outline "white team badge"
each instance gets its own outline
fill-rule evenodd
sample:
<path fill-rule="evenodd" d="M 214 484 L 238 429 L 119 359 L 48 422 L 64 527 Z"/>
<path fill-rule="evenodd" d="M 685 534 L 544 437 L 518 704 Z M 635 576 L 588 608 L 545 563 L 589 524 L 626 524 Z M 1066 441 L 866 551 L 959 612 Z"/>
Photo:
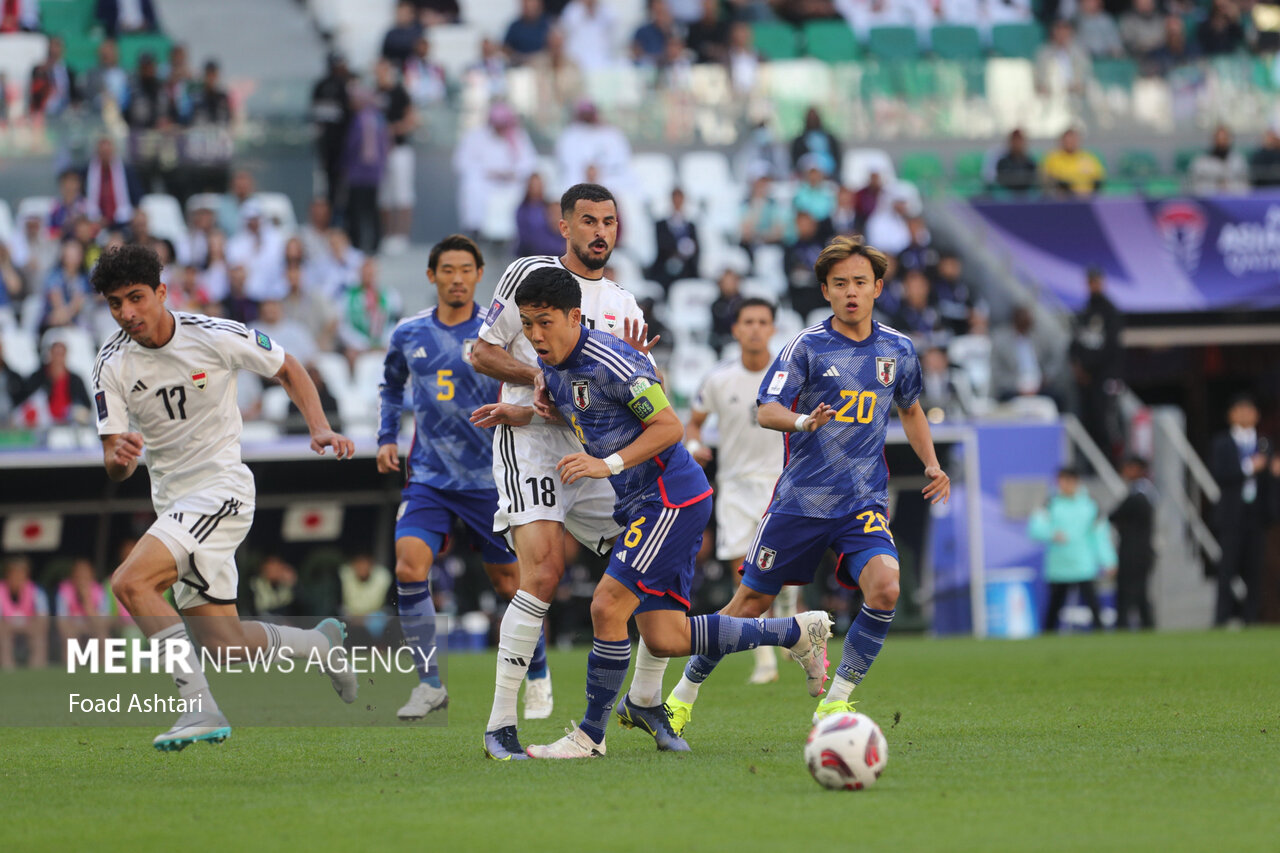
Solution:
<path fill-rule="evenodd" d="M 788 376 L 788 371 L 775 371 L 767 390 L 767 394 L 777 394 L 781 392 L 785 386 Z"/>
<path fill-rule="evenodd" d="M 612 331 L 617 325 L 617 317 L 616 313 L 610 312 L 602 313 L 604 322 L 608 330 Z"/>
<path fill-rule="evenodd" d="M 583 411 L 590 406 L 589 380 L 576 380 L 572 382 L 573 400 L 575 407 Z"/>
<path fill-rule="evenodd" d="M 876 375 L 879 382 L 886 387 L 893 383 L 896 376 L 896 357 L 876 357 Z"/>
<path fill-rule="evenodd" d="M 199 390 L 204 390 L 207 385 L 207 371 L 198 369 L 192 371 L 190 375 L 194 385 Z"/>
<path fill-rule="evenodd" d="M 470 365 L 472 362 L 472 353 L 477 339 L 473 338 L 468 338 L 464 340 L 462 351 L 462 356 L 464 361 Z"/>
<path fill-rule="evenodd" d="M 767 571 L 772 568 L 777 555 L 776 550 L 765 547 L 761 547 L 757 563 L 757 567 L 762 571 Z"/>

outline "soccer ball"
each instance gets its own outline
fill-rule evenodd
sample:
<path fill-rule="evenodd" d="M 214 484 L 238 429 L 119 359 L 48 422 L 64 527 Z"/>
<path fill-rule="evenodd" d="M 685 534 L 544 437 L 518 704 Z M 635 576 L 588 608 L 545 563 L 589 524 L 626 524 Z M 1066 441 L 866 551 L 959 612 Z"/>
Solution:
<path fill-rule="evenodd" d="M 859 713 L 839 713 L 821 719 L 809 734 L 804 750 L 805 761 L 811 774 L 820 785 L 833 790 L 861 790 L 874 784 L 884 770 L 888 756 L 887 743 L 878 725 L 868 717 Z"/>

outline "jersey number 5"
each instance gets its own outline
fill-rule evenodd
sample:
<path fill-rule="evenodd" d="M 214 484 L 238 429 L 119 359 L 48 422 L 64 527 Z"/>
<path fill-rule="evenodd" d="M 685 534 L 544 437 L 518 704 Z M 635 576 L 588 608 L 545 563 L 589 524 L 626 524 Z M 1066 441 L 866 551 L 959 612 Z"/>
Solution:
<path fill-rule="evenodd" d="M 161 388 L 157 390 L 155 396 L 159 397 L 164 404 L 167 413 L 170 420 L 181 419 L 186 419 L 185 404 L 186 399 L 185 390 L 181 385 L 170 388 Z M 177 413 L 170 401 L 170 397 L 175 400 L 177 407 Z"/>
<path fill-rule="evenodd" d="M 835 421 L 851 423 L 871 423 L 877 399 L 876 393 L 871 391 L 864 391 L 842 390 L 841 397 L 847 401 L 835 414 Z M 853 415 L 848 413 L 856 404 L 856 410 Z"/>
<path fill-rule="evenodd" d="M 442 389 L 437 394 L 437 400 L 441 400 L 445 401 L 454 399 L 455 393 L 455 384 L 450 378 L 454 372 L 450 369 L 442 369 L 437 371 L 436 384 Z"/>

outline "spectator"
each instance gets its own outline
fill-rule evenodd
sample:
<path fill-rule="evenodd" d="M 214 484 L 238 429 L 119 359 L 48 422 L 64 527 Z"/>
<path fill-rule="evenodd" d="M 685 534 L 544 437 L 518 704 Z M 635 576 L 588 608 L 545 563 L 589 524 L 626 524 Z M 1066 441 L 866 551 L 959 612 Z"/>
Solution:
<path fill-rule="evenodd" d="M 423 29 L 418 20 L 413 3 L 408 0 L 401 0 L 395 7 L 393 25 L 384 36 L 380 57 L 402 67 L 412 54 L 416 40 L 423 36 Z"/>
<path fill-rule="evenodd" d="M 645 274 L 665 288 L 678 279 L 698 277 L 700 249 L 697 227 L 685 214 L 685 196 L 680 187 L 672 189 L 671 198 L 672 212 L 668 217 L 655 223 L 655 235 L 657 250 L 655 262 Z"/>
<path fill-rule="evenodd" d="M 724 268 L 717 282 L 719 292 L 710 309 L 712 318 L 711 345 L 719 352 L 733 339 L 732 330 L 742 299 L 740 290 L 741 278 L 737 271 L 730 268 Z"/>
<path fill-rule="evenodd" d="M 937 346 L 928 346 L 921 355 L 921 390 L 920 403 L 932 423 L 962 415 L 963 411 L 952 380 L 948 358 L 945 350 Z"/>
<path fill-rule="evenodd" d="M 111 39 L 117 38 L 122 33 L 127 34 L 145 32 L 156 32 L 160 29 L 152 0 L 96 0 L 95 17 Z"/>
<path fill-rule="evenodd" d="M 1036 187 L 1039 182 L 1039 173 L 1035 159 L 1028 153 L 1026 139 L 1022 130 L 1016 128 L 1010 133 L 1007 151 L 998 158 L 995 167 L 995 184 L 1002 189 L 1017 193 L 1025 193 Z"/>
<path fill-rule="evenodd" d="M 649 0 L 649 20 L 637 29 L 632 39 L 631 50 L 633 60 L 639 65 L 657 66 L 663 64 L 665 59 L 668 43 L 680 36 L 665 0 Z"/>
<path fill-rule="evenodd" d="M 1247 625 L 1258 622 L 1261 597 L 1261 574 L 1266 552 L 1264 535 L 1270 519 L 1271 471 L 1269 466 L 1272 450 L 1270 442 L 1258 432 L 1259 414 L 1256 403 L 1246 394 L 1232 399 L 1227 412 L 1228 430 L 1217 434 L 1211 441 L 1208 468 L 1223 492 L 1214 510 L 1215 532 L 1222 547 L 1222 556 L 1217 567 L 1217 597 L 1214 620 L 1215 627 L 1224 627 L 1232 618 L 1242 618 Z M 1243 601 L 1237 598 L 1234 587 L 1237 576 L 1243 583 L 1246 592 Z"/>
<path fill-rule="evenodd" d="M 305 329 L 315 351 L 330 352 L 334 350 L 337 322 L 337 317 L 330 302 L 318 292 L 305 287 L 302 267 L 290 264 L 285 270 L 285 279 L 288 291 L 281 304 L 284 321 L 299 325 Z"/>
<path fill-rule="evenodd" d="M 1250 157 L 1250 174 L 1252 182 L 1255 187 L 1267 187 L 1280 185 L 1280 135 L 1272 128 L 1268 128 L 1264 135 L 1261 147 L 1254 151 Z"/>
<path fill-rule="evenodd" d="M 701 0 L 697 18 L 688 22 L 686 39 L 688 48 L 694 52 L 699 63 L 715 64 L 724 63 L 729 57 L 730 24 L 722 14 L 719 0 Z"/>
<path fill-rule="evenodd" d="M 226 297 L 222 300 L 223 316 L 246 325 L 251 325 L 256 321 L 259 311 L 258 302 L 247 295 L 246 283 L 248 275 L 245 266 L 237 264 L 229 267 L 227 278 L 228 291 Z"/>
<path fill-rule="evenodd" d="M 329 248 L 328 233 L 333 226 L 332 219 L 332 209 L 324 196 L 315 196 L 308 207 L 307 222 L 300 227 L 299 236 L 303 245 L 305 256 L 311 263 L 328 253 Z"/>
<path fill-rule="evenodd" d="M 468 80 L 483 80 L 483 85 L 490 100 L 506 98 L 507 82 L 506 73 L 508 69 L 505 55 L 501 47 L 497 42 L 484 38 L 481 42 L 481 55 L 479 60 L 468 68 L 466 73 Z"/>
<path fill-rule="evenodd" d="M 829 227 L 829 221 L 836 205 L 836 185 L 828 179 L 822 167 L 823 163 L 821 158 L 813 154 L 807 154 L 802 157 L 798 167 L 804 181 L 797 186 L 792 202 L 794 209 L 806 211 L 825 227 Z"/>
<path fill-rule="evenodd" d="M 72 639 L 105 641 L 109 637 L 110 617 L 110 605 L 102 585 L 97 579 L 92 563 L 87 558 L 76 558 L 72 564 L 67 578 L 59 584 L 55 598 L 56 625 L 62 648 L 67 648 L 67 642 Z"/>
<path fill-rule="evenodd" d="M 932 237 L 922 217 L 911 217 L 907 221 L 911 242 L 897 255 L 897 266 L 899 270 L 918 269 L 927 272 L 934 269 L 939 263 L 939 253 L 932 246 Z"/>
<path fill-rule="evenodd" d="M 81 174 L 74 169 L 65 169 L 58 175 L 58 197 L 50 211 L 48 225 L 50 233 L 60 236 L 65 230 L 69 237 L 70 225 L 77 217 L 86 215 L 89 211 L 88 202 L 83 193 L 83 180 Z"/>
<path fill-rule="evenodd" d="M 754 33 L 749 25 L 740 20 L 732 24 L 729 29 L 727 49 L 725 59 L 733 91 L 741 96 L 755 90 L 761 59 L 754 47 Z"/>
<path fill-rule="evenodd" d="M 3 350 L 3 338 L 0 336 L 0 428 L 7 427 L 12 421 L 15 412 L 24 398 L 25 379 L 6 362 Z M 0 242 L 0 257 L 5 253 L 4 244 Z"/>
<path fill-rule="evenodd" d="M 391 139 L 386 120 L 378 108 L 373 93 L 359 88 L 353 96 L 356 109 L 349 127 L 342 162 L 342 167 L 347 193 L 345 217 L 347 231 L 354 245 L 368 254 L 377 251 L 381 238 L 378 193 L 387 164 Z"/>
<path fill-rule="evenodd" d="M 1105 169 L 1099 159 L 1089 151 L 1080 148 L 1078 131 L 1072 127 L 1062 134 L 1059 148 L 1049 152 L 1044 159 L 1043 170 L 1047 188 L 1050 192 L 1064 196 L 1090 196 L 1098 190 L 1105 177 Z"/>
<path fill-rule="evenodd" d="M 170 114 L 173 120 L 182 126 L 189 126 L 192 122 L 194 104 L 192 97 L 195 88 L 187 58 L 187 50 L 183 44 L 174 44 L 170 49 L 168 61 L 168 72 L 163 82 L 166 97 L 170 105 Z"/>
<path fill-rule="evenodd" d="M 1119 29 L 1114 18 L 1103 9 L 1102 0 L 1080 0 L 1080 11 L 1076 21 L 1078 43 L 1093 57 L 1119 57 L 1124 55 L 1125 49 Z"/>
<path fill-rule="evenodd" d="M 282 617 L 301 616 L 305 609 L 299 595 L 297 570 L 277 555 L 269 554 L 262 561 L 249 583 L 251 604 L 254 613 L 259 617 Z"/>
<path fill-rule="evenodd" d="M 736 172 L 743 181 L 749 183 L 762 176 L 779 181 L 790 181 L 792 166 L 787 148 L 776 136 L 772 115 L 766 107 L 753 108 L 753 126 L 744 136 L 742 143 L 734 156 Z"/>
<path fill-rule="evenodd" d="M 832 233 L 840 235 L 853 235 L 861 233 L 857 225 L 856 196 L 855 192 L 847 187 L 839 186 L 837 190 L 835 207 L 830 216 L 830 222 Z"/>
<path fill-rule="evenodd" d="M 1146 460 L 1138 456 L 1128 456 L 1123 463 L 1120 472 L 1129 486 L 1128 494 L 1110 514 L 1109 519 L 1118 534 L 1117 589 L 1116 593 L 1117 627 L 1132 628 L 1131 618 L 1135 610 L 1141 629 L 1154 629 L 1154 619 L 1148 592 L 1148 580 L 1155 561 L 1155 552 L 1153 547 L 1155 490 L 1149 478 Z"/>
<path fill-rule="evenodd" d="M 90 217 L 101 221 L 106 225 L 124 224 L 132 218 L 134 206 L 142 194 L 132 169 L 124 164 L 116 152 L 115 145 L 109 137 L 103 136 L 97 142 L 94 156 L 86 167 L 84 181 Z"/>
<path fill-rule="evenodd" d="M 348 89 L 350 75 L 344 58 L 334 53 L 329 55 L 326 75 L 314 86 L 311 97 L 311 118 L 317 129 L 317 153 L 321 168 L 326 176 L 327 196 L 330 206 L 336 209 L 338 194 L 341 188 L 343 159 L 352 112 Z"/>
<path fill-rule="evenodd" d="M 130 221 L 124 231 L 125 243 L 149 246 L 153 238 L 149 228 L 149 218 L 145 210 L 139 207 L 135 209 Z"/>
<path fill-rule="evenodd" d="M 382 211 L 386 250 L 396 254 L 408 248 L 415 199 L 416 159 L 411 137 L 418 123 L 417 112 L 391 63 L 384 58 L 378 61 L 375 68 L 379 104 L 389 128 L 392 146 L 387 158 L 386 165 L 378 195 Z"/>
<path fill-rule="evenodd" d="M 192 198 L 187 204 L 188 216 L 187 228 L 188 236 L 187 261 L 202 269 L 208 264 L 209 240 L 217 226 L 216 211 L 217 198 L 211 194 L 203 194 Z"/>
<path fill-rule="evenodd" d="M 229 99 L 220 82 L 220 66 L 216 60 L 208 60 L 204 67 L 202 84 L 195 94 L 191 109 L 191 122 L 198 125 L 207 124 L 222 126 L 230 125 L 231 112 Z"/>
<path fill-rule="evenodd" d="M 463 230 L 473 234 L 483 233 L 486 229 L 486 218 L 491 200 L 495 194 L 510 195 L 518 187 L 526 185 L 538 162 L 536 149 L 514 111 L 506 103 L 498 102 L 490 106 L 487 123 L 473 128 L 460 138 L 453 159 L 453 167 L 458 176 L 458 192 L 459 219 Z"/>
<path fill-rule="evenodd" d="M 655 81 L 655 88 L 662 90 L 689 92 L 692 86 L 692 76 L 693 62 L 696 58 L 692 52 L 688 50 L 684 41 L 677 36 L 668 40 L 663 58 L 659 66 L 660 73 Z"/>
<path fill-rule="evenodd" d="M 1173 69 L 1197 58 L 1200 53 L 1198 41 L 1188 40 L 1184 20 L 1180 15 L 1167 15 L 1164 20 L 1166 36 L 1164 45 L 1152 53 L 1147 62 L 1143 64 L 1144 73 L 1155 76 L 1161 76 L 1167 74 Z"/>
<path fill-rule="evenodd" d="M 66 362 L 67 350 L 66 344 L 59 340 L 55 340 L 47 346 L 44 362 L 40 370 L 27 379 L 23 392 L 23 402 L 31 411 L 27 417 L 34 418 L 37 423 L 68 424 L 84 424 L 89 422 L 90 400 L 83 378 L 68 370 Z"/>
<path fill-rule="evenodd" d="M 602 121 L 594 104 L 589 101 L 582 101 L 576 106 L 574 121 L 564 129 L 556 143 L 556 154 L 561 182 L 569 186 L 586 181 L 588 169 L 593 165 L 598 171 L 598 183 L 610 188 L 617 195 L 631 190 L 630 160 L 632 149 L 625 135 L 617 128 Z"/>
<path fill-rule="evenodd" d="M 314 361 L 317 350 L 317 343 L 310 330 L 301 323 L 287 316 L 284 311 L 283 302 L 275 299 L 268 299 L 261 302 L 255 328 L 281 344 L 285 352 L 289 353 L 305 365 Z"/>
<path fill-rule="evenodd" d="M 985 21 L 979 21 L 979 26 L 989 27 L 1000 24 L 1017 23 L 1029 23 L 1033 21 L 1032 0 L 987 0 L 984 6 L 985 16 Z"/>
<path fill-rule="evenodd" d="M 412 56 L 405 62 L 403 70 L 403 83 L 415 105 L 437 104 L 446 99 L 448 92 L 447 76 L 443 67 L 431 59 L 429 41 L 424 37 L 420 37 L 415 42 Z"/>
<path fill-rule="evenodd" d="M 209 313 L 210 300 L 203 288 L 199 270 L 195 266 L 187 265 L 180 269 L 178 279 L 168 286 L 166 302 L 172 309 L 196 313 Z"/>
<path fill-rule="evenodd" d="M 24 641 L 27 653 L 26 662 L 29 669 L 43 669 L 47 664 L 47 649 L 49 606 L 47 594 L 31 579 L 32 569 L 30 562 L 25 556 L 5 557 L 3 576 L 0 580 L 0 670 L 11 671 L 16 667 L 18 640 Z"/>
<path fill-rule="evenodd" d="M 364 258 L 364 254 L 351 245 L 350 239 L 343 229 L 335 227 L 328 232 L 328 243 L 326 252 L 314 261 L 314 270 L 310 277 L 311 281 L 317 292 L 331 299 L 336 299 L 351 284 L 357 281 Z"/>
<path fill-rule="evenodd" d="M 576 61 L 566 53 L 566 42 L 562 28 L 554 27 L 549 31 L 546 50 L 535 57 L 529 64 L 536 71 L 539 88 L 539 101 L 555 105 L 557 109 L 579 100 L 584 90 L 584 80 L 582 71 Z"/>
<path fill-rule="evenodd" d="M 801 161 L 807 155 L 814 156 L 821 171 L 828 176 L 839 176 L 842 155 L 840 143 L 824 126 L 820 115 L 815 107 L 811 106 L 806 113 L 804 129 L 791 144 L 791 155 L 792 165 L 797 171 L 801 171 Z"/>
<path fill-rule="evenodd" d="M 119 57 L 117 43 L 111 39 L 105 39 L 98 47 L 98 65 L 89 70 L 85 76 L 84 97 L 97 110 L 103 110 L 109 102 L 121 110 L 127 106 L 129 94 L 129 81 L 127 73 L 119 66 Z"/>
<path fill-rule="evenodd" d="M 911 338 L 917 349 L 923 349 L 934 340 L 943 327 L 940 315 L 934 306 L 929 279 L 922 270 L 912 269 L 903 271 L 901 283 L 902 297 L 898 308 L 890 318 L 890 325 Z"/>
<path fill-rule="evenodd" d="M 992 393 L 998 401 L 1004 402 L 1020 396 L 1048 396 L 1060 402 L 1063 398 L 1062 389 L 1065 366 L 1065 353 L 1053 346 L 1045 336 L 1034 334 L 1034 314 L 1026 305 L 1020 305 L 1014 308 L 1011 325 L 995 327 L 991 336 L 992 349 L 991 358 Z"/>
<path fill-rule="evenodd" d="M 1200 50 L 1205 56 L 1216 56 L 1234 53 L 1245 47 L 1245 33 L 1239 19 L 1239 12 L 1230 0 L 1214 0 L 1206 18 L 1197 26 L 1196 35 Z"/>
<path fill-rule="evenodd" d="M 1077 42 L 1072 24 L 1068 20 L 1058 19 L 1052 26 L 1051 39 L 1038 50 L 1035 63 L 1035 77 L 1037 90 L 1044 94 L 1068 93 L 1074 95 L 1082 95 L 1092 75 L 1091 62 L 1085 49 Z"/>
<path fill-rule="evenodd" d="M 791 307 L 803 316 L 807 316 L 809 312 L 827 304 L 821 293 L 821 289 L 814 276 L 814 265 L 825 244 L 819 232 L 818 222 L 807 212 L 797 211 L 794 218 L 794 233 L 788 241 L 784 251 L 784 268 L 788 284 L 788 291 Z"/>
<path fill-rule="evenodd" d="M 508 26 L 503 43 L 509 60 L 515 64 L 523 64 L 546 48 L 548 36 L 551 29 L 551 18 L 545 12 L 542 0 L 521 0 L 520 16 Z"/>
<path fill-rule="evenodd" d="M 259 203 L 252 199 L 244 203 L 242 210 L 244 228 L 229 241 L 227 247 L 228 263 L 234 266 L 243 266 L 247 273 L 246 296 L 257 302 L 267 299 L 277 299 L 283 297 L 283 284 L 280 280 L 279 269 L 284 250 L 284 240 L 278 229 L 264 217 Z"/>
<path fill-rule="evenodd" d="M 1215 128 L 1211 148 L 1193 159 L 1190 165 L 1189 175 L 1191 191 L 1197 195 L 1226 194 L 1247 194 L 1249 190 L 1249 166 L 1243 154 L 1233 147 L 1232 134 L 1226 126 L 1220 124 Z"/>
<path fill-rule="evenodd" d="M 83 250 L 77 242 L 70 240 L 62 243 L 59 253 L 59 262 L 57 267 L 50 271 L 44 285 L 45 307 L 41 324 L 41 331 L 49 328 L 73 325 L 80 321 L 85 314 L 91 292 L 83 267 Z"/>
<path fill-rule="evenodd" d="M 610 4 L 596 0 L 571 0 L 561 13 L 560 28 L 564 32 L 566 51 L 584 71 L 592 72 L 613 65 L 616 60 L 614 53 L 616 18 Z"/>
<path fill-rule="evenodd" d="M 560 217 L 559 203 L 546 200 L 543 177 L 535 171 L 528 178 L 525 195 L 516 212 L 517 239 L 514 254 L 518 257 L 534 255 L 557 255 L 564 250 L 564 238 L 559 234 L 558 224 Z"/>
<path fill-rule="evenodd" d="M 741 244 L 753 258 L 758 247 L 762 245 L 779 245 L 785 236 L 787 221 L 785 208 L 774 197 L 771 178 L 767 175 L 761 175 L 752 182 L 749 195 L 743 206 L 739 222 Z M 769 276 L 780 274 L 780 270 L 760 271 Z"/>
<path fill-rule="evenodd" d="M 367 257 L 361 265 L 359 282 L 345 290 L 340 299 L 338 332 L 339 340 L 351 363 L 362 353 L 386 348 L 391 332 L 399 315 L 399 300 L 397 291 L 385 287 L 379 280 L 377 260 Z"/>
<path fill-rule="evenodd" d="M 875 213 L 883 192 L 882 176 L 879 171 L 872 170 L 868 176 L 868 183 L 855 192 L 854 203 L 855 212 L 854 229 L 860 233 L 864 232 L 871 216 Z"/>
<path fill-rule="evenodd" d="M 933 302 L 938 311 L 943 326 L 953 335 L 962 335 L 970 333 L 974 324 L 974 316 L 978 309 L 973 290 L 964 279 L 963 262 L 960 256 L 953 252 L 943 252 L 939 257 L 931 282 Z"/>
<path fill-rule="evenodd" d="M 164 85 L 159 77 L 155 57 L 149 53 L 145 53 L 139 58 L 137 77 L 132 83 L 125 117 L 132 130 L 165 129 L 173 118 L 173 109 Z"/>
<path fill-rule="evenodd" d="M 43 284 L 57 263 L 61 252 L 61 241 L 52 237 L 38 215 L 29 213 L 22 218 L 20 231 L 13 236 L 9 244 L 12 264 L 20 273 L 25 286 L 24 293 L 37 291 Z"/>
<path fill-rule="evenodd" d="M 1124 322 L 1120 312 L 1105 294 L 1105 276 L 1100 269 L 1092 268 L 1087 272 L 1088 300 L 1076 318 L 1074 332 L 1069 354 L 1077 387 L 1077 397 L 1082 423 L 1096 444 L 1110 457 L 1119 437 L 1116 429 L 1118 386 L 1122 368 L 1123 352 L 1120 338 Z"/>
<path fill-rule="evenodd" d="M 252 173 L 245 169 L 238 169 L 231 175 L 230 192 L 225 194 L 220 198 L 218 215 L 219 225 L 229 235 L 237 234 L 242 228 L 244 224 L 243 210 L 256 194 L 256 181 Z"/>
<path fill-rule="evenodd" d="M 1100 630 L 1102 626 L 1098 600 L 1094 583 L 1101 569 L 1114 572 L 1116 557 L 1106 523 L 1100 519 L 1098 506 L 1080 483 L 1079 474 L 1072 468 L 1063 468 L 1057 473 L 1058 493 L 1050 498 L 1048 505 L 1032 514 L 1028 524 L 1028 535 L 1034 540 L 1046 543 L 1045 578 L 1049 585 L 1049 599 L 1044 621 L 1045 633 L 1055 633 L 1058 629 L 1060 612 L 1072 587 L 1076 588 L 1091 612 L 1093 629 Z"/>
<path fill-rule="evenodd" d="M 907 223 L 913 216 L 910 200 L 901 196 L 893 199 L 887 207 L 881 203 L 867 221 L 865 233 L 868 243 L 883 251 L 891 257 L 895 257 L 910 244 L 911 234 Z"/>
<path fill-rule="evenodd" d="M 419 11 L 419 19 L 425 27 L 432 27 L 455 23 L 459 20 L 460 11 L 458 0 L 414 0 L 415 4 Z"/>
<path fill-rule="evenodd" d="M 375 563 L 369 554 L 358 554 L 337 569 L 341 588 L 341 617 L 352 629 L 362 629 L 373 637 L 380 637 L 389 619 L 387 605 L 388 594 L 394 579 L 390 569 Z"/>
<path fill-rule="evenodd" d="M 0 317 L 7 315 L 10 320 L 16 321 L 22 301 L 26 298 L 26 283 L 22 272 L 13 260 L 8 244 L 0 240 L 0 309 L 4 312 Z"/>
<path fill-rule="evenodd" d="M 60 115 L 65 109 L 78 101 L 75 75 L 66 64 L 64 56 L 65 48 L 62 37 L 54 35 L 49 40 L 46 60 L 32 69 L 28 90 L 28 109 L 33 114 L 41 114 L 52 117 Z"/>
<path fill-rule="evenodd" d="M 229 295 L 229 271 L 226 255 L 226 238 L 223 232 L 215 228 L 209 232 L 207 240 L 207 254 L 203 268 L 199 275 L 199 286 L 211 304 L 220 303 Z"/>
<path fill-rule="evenodd" d="M 31 32 L 38 33 L 41 29 L 38 0 L 7 0 L 0 8 L 0 34 L 20 32 Z"/>
<path fill-rule="evenodd" d="M 1164 18 L 1156 7 L 1156 0 L 1133 0 L 1132 8 L 1120 16 L 1119 28 L 1124 47 L 1130 56 L 1144 64 L 1167 43 L 1167 33 Z"/>

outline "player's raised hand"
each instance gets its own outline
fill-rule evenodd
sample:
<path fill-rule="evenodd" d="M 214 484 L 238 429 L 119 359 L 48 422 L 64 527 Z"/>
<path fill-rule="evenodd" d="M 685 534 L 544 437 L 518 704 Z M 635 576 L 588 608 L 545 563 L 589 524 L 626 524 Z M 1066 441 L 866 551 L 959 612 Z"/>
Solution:
<path fill-rule="evenodd" d="M 534 385 L 533 405 L 536 413 L 545 419 L 552 420 L 556 419 L 557 414 L 548 391 L 544 374 L 539 372 L 535 378 Z"/>
<path fill-rule="evenodd" d="M 400 470 L 400 465 L 398 455 L 398 447 L 395 443 L 385 444 L 380 446 L 377 453 L 376 461 L 378 473 L 387 473 Z"/>
<path fill-rule="evenodd" d="M 660 334 L 652 339 L 647 339 L 648 327 L 643 321 L 624 318 L 622 339 L 642 353 L 647 355 L 660 339 Z"/>
<path fill-rule="evenodd" d="M 483 405 L 473 412 L 470 418 L 470 422 L 477 427 L 486 428 L 495 427 L 499 425 L 522 426 L 529 424 L 532 419 L 533 411 L 531 407 L 521 406 L 505 403 L 495 403 Z"/>
<path fill-rule="evenodd" d="M 122 433 L 117 438 L 113 449 L 112 462 L 125 468 L 139 459 L 143 451 L 143 436 L 138 432 Z"/>
<path fill-rule="evenodd" d="M 947 503 L 949 499 L 950 489 L 950 478 L 939 466 L 928 466 L 925 470 L 925 476 L 929 478 L 931 482 L 922 489 L 923 496 L 933 504 L 940 502 Z"/>
<path fill-rule="evenodd" d="M 834 415 L 834 409 L 826 403 L 820 403 L 809 415 L 809 419 L 805 426 L 805 432 L 813 432 L 831 420 Z"/>
<path fill-rule="evenodd" d="M 350 458 L 354 453 L 354 442 L 350 439 L 329 429 L 325 429 L 312 433 L 310 445 L 312 450 L 323 456 L 327 447 L 333 447 L 336 458 L 340 460 Z"/>
<path fill-rule="evenodd" d="M 607 463 L 602 459 L 590 455 L 584 452 L 567 455 L 557 464 L 557 470 L 560 474 L 562 483 L 568 485 L 583 477 L 602 479 L 609 477 L 610 473 Z"/>

